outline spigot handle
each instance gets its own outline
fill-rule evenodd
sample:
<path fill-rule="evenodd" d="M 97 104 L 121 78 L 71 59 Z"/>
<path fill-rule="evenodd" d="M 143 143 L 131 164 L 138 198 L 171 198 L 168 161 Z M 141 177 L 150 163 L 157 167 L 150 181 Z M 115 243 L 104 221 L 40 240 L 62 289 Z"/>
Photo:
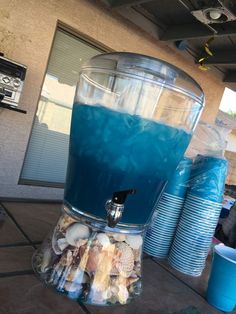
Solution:
<path fill-rule="evenodd" d="M 135 194 L 137 190 L 133 189 L 128 189 L 130 190 L 118 191 L 113 193 L 113 195 L 112 200 L 108 200 L 105 205 L 106 211 L 107 209 L 107 218 L 108 226 L 113 228 L 121 219 L 124 209 L 124 203 L 126 199 L 129 194 Z"/>
<path fill-rule="evenodd" d="M 129 194 L 135 194 L 136 192 L 136 190 L 134 189 L 128 189 L 130 190 L 126 190 L 115 192 L 113 193 L 112 202 L 119 204 L 124 204 L 124 203 L 126 199 Z"/>

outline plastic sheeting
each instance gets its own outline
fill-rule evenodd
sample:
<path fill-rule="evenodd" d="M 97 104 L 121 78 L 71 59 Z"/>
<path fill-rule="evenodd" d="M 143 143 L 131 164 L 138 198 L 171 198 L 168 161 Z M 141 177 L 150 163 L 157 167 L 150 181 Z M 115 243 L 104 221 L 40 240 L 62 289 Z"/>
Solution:
<path fill-rule="evenodd" d="M 174 268 L 186 274 L 194 276 L 200 276 L 205 266 L 205 262 L 210 248 L 217 223 L 221 212 L 224 187 L 227 170 L 227 162 L 225 159 L 207 156 L 198 155 L 195 160 L 192 169 L 189 184 L 189 186 L 179 223 L 177 228 L 175 238 L 170 251 L 169 262 Z"/>

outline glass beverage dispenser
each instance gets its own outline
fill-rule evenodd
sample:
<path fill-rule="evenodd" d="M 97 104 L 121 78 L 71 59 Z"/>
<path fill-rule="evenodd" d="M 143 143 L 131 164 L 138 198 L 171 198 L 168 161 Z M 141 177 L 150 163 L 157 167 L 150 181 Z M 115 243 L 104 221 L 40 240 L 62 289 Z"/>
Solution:
<path fill-rule="evenodd" d="M 38 251 L 34 254 L 33 261 L 34 270 L 46 284 L 73 299 L 87 303 L 101 305 L 126 304 L 141 293 L 141 263 L 143 236 L 147 225 L 152 215 L 153 209 L 161 194 L 166 183 L 182 158 L 191 138 L 193 129 L 196 125 L 203 107 L 204 97 L 202 90 L 194 80 L 181 70 L 163 61 L 142 55 L 127 53 L 111 53 L 96 56 L 83 66 L 76 92 L 72 115 L 68 166 L 62 215 L 54 229 Z"/>

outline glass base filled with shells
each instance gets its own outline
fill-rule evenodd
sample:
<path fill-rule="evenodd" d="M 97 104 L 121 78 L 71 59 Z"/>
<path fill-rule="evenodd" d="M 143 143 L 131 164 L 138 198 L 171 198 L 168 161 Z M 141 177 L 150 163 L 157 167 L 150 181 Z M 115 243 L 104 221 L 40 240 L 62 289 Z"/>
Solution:
<path fill-rule="evenodd" d="M 143 235 L 143 231 L 131 232 L 117 228 L 115 233 L 112 228 L 105 228 L 82 216 L 71 216 L 64 211 L 56 226 L 34 255 L 32 261 L 34 270 L 47 285 L 52 287 L 57 291 L 66 295 L 70 298 L 83 303 L 107 306 L 111 305 L 126 304 L 141 294 L 141 266 Z"/>

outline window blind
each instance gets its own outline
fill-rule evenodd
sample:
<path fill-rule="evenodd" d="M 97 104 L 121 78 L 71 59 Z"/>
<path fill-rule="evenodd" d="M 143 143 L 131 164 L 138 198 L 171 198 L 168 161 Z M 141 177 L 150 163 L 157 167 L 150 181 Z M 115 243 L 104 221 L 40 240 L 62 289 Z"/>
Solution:
<path fill-rule="evenodd" d="M 20 182 L 38 185 L 63 186 L 65 180 L 68 155 L 71 112 L 75 90 L 82 64 L 87 60 L 101 52 L 101 50 L 96 48 L 73 36 L 61 30 L 58 30 L 55 37 L 41 94 L 26 155 L 21 174 Z"/>

